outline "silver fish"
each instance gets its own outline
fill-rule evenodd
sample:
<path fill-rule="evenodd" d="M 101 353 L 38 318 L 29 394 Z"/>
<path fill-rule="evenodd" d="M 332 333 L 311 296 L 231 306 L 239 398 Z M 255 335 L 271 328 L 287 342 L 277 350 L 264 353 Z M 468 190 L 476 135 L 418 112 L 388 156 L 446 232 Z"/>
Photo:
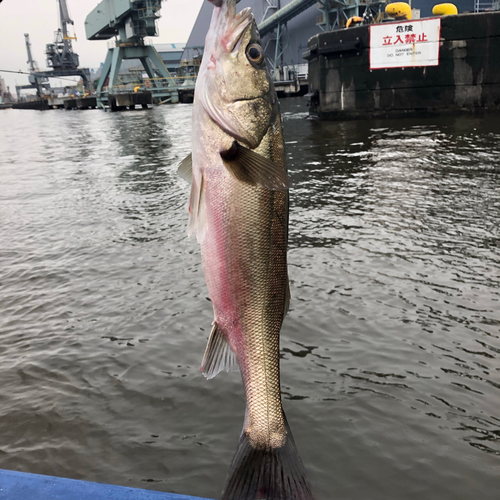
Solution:
<path fill-rule="evenodd" d="M 281 117 L 275 90 L 266 66 L 265 57 L 252 12 L 249 7 L 236 14 L 236 0 L 209 0 L 215 6 L 196 86 L 193 113 L 192 154 L 181 163 L 178 173 L 192 183 L 189 211 L 188 234 L 195 233 L 200 244 L 204 272 L 214 311 L 214 321 L 201 369 L 208 379 L 223 370 L 240 369 L 246 394 L 246 416 L 237 451 L 233 459 L 222 499 L 227 500 L 265 499 L 270 500 L 311 500 L 312 496 L 304 467 L 298 454 L 282 408 L 280 388 L 279 337 L 283 319 L 288 309 L 289 295 L 287 263 L 288 213 L 288 177 L 286 168 Z"/>

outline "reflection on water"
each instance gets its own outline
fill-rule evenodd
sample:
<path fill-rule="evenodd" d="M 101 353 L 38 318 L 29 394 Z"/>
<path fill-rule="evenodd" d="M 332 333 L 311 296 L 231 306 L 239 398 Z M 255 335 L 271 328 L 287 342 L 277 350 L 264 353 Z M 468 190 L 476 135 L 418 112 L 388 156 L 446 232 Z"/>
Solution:
<path fill-rule="evenodd" d="M 497 498 L 500 460 L 500 258 L 498 222 L 500 215 L 500 127 L 498 117 L 328 123 L 309 121 L 302 100 L 289 99 L 282 102 L 290 175 L 292 180 L 289 261 L 292 292 L 291 309 L 283 327 L 281 359 L 284 406 L 318 499 L 343 498 L 464 500 Z M 185 236 L 188 187 L 175 173 L 175 164 L 190 152 L 190 104 L 126 113 L 5 110 L 0 115 L 0 242 L 0 335 L 1 406 L 0 467 L 218 498 L 240 432 L 244 403 L 238 374 L 222 374 L 210 382 L 200 376 L 199 368 L 212 317 L 196 243 Z"/>

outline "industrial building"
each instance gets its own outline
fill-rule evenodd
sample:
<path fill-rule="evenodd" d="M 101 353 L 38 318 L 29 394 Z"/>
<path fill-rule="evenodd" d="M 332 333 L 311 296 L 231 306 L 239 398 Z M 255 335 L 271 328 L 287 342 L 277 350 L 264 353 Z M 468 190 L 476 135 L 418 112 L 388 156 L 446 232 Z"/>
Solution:
<path fill-rule="evenodd" d="M 175 75 L 179 69 L 182 57 L 186 44 L 184 43 L 160 43 L 156 44 L 153 44 L 163 62 L 171 74 Z"/>
<path fill-rule="evenodd" d="M 12 96 L 10 93 L 10 89 L 6 85 L 4 79 L 0 77 L 0 105 L 5 105 L 3 104 L 12 102 Z"/>
<path fill-rule="evenodd" d="M 159 43 L 153 45 L 168 71 L 172 75 L 176 75 L 181 65 L 182 56 L 185 50 L 186 43 Z M 128 76 L 132 77 L 144 73 L 144 68 L 138 59 L 134 59 L 122 61 L 119 73 L 121 79 L 126 78 Z M 92 79 L 99 78 L 103 66 L 102 62 L 101 65 L 95 74 Z"/>

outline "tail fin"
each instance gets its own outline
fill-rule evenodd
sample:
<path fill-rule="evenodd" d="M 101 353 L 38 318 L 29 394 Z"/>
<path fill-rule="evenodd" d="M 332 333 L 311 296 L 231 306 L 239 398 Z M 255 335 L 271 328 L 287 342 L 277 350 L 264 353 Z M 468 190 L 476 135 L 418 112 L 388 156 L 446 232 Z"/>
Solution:
<path fill-rule="evenodd" d="M 255 500 L 259 499 L 272 500 L 314 500 L 303 463 L 300 458 L 288 425 L 285 418 L 287 434 L 287 440 L 284 446 L 279 448 L 256 449 L 250 444 L 248 436 L 244 431 L 240 438 L 238 448 L 232 462 L 223 494 L 221 500 Z"/>

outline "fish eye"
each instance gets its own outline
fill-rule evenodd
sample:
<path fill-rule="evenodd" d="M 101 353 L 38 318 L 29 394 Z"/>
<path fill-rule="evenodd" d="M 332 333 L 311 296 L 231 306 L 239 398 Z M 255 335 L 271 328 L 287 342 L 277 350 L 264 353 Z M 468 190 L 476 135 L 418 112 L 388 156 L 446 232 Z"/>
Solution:
<path fill-rule="evenodd" d="M 259 64 L 263 61 L 264 57 L 263 48 L 259 45 L 254 43 L 254 44 L 249 45 L 246 50 L 246 55 L 249 61 L 255 64 Z"/>

